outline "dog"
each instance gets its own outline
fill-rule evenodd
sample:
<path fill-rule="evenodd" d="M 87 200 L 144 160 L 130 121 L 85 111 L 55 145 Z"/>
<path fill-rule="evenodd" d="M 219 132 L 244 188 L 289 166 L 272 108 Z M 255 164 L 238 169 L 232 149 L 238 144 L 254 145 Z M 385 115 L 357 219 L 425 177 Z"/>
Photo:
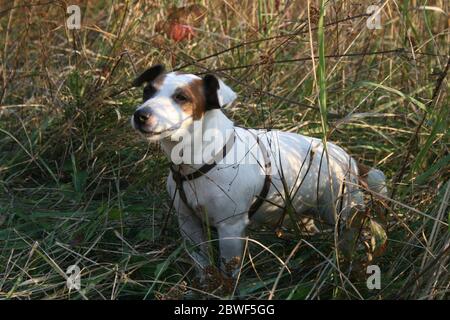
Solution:
<path fill-rule="evenodd" d="M 361 165 L 341 148 L 330 142 L 324 143 L 321 139 L 275 130 L 248 129 L 237 126 L 223 112 L 237 97 L 236 93 L 220 79 L 210 73 L 202 77 L 176 72 L 166 72 L 163 65 L 155 65 L 138 76 L 132 84 L 136 87 L 144 85 L 143 102 L 136 110 L 131 119 L 132 127 L 148 141 L 158 143 L 171 162 L 170 172 L 167 181 L 167 191 L 172 198 L 182 236 L 195 245 L 196 250 L 190 253 L 200 272 L 210 264 L 207 252 L 207 227 L 216 227 L 219 241 L 220 262 L 223 270 L 228 262 L 242 257 L 245 241 L 245 231 L 248 225 L 266 225 L 276 228 L 302 225 L 310 232 L 317 232 L 326 228 L 334 228 L 339 220 L 348 225 L 354 210 L 364 210 L 363 186 L 375 194 L 387 195 L 385 176 L 380 170 Z M 239 268 L 235 267 L 233 277 Z"/>

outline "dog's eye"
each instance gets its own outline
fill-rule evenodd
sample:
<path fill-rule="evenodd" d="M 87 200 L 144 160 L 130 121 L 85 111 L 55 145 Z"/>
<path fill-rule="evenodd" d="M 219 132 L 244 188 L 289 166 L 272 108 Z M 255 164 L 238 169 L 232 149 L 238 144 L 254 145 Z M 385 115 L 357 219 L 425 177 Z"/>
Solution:
<path fill-rule="evenodd" d="M 184 103 L 188 101 L 189 99 L 185 94 L 181 93 L 177 93 L 176 95 L 175 93 L 174 100 L 175 100 L 180 103 Z"/>

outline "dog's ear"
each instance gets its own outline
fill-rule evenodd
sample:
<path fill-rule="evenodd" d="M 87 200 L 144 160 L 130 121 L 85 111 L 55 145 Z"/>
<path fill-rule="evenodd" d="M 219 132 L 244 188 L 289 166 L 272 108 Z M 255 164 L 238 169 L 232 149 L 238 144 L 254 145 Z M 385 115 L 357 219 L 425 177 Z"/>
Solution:
<path fill-rule="evenodd" d="M 210 74 L 206 74 L 203 79 L 203 83 L 206 103 L 206 110 L 208 110 L 216 108 L 220 108 L 232 103 L 237 97 L 236 93 L 221 80 L 215 76 Z"/>
<path fill-rule="evenodd" d="M 145 71 L 133 81 L 132 86 L 134 87 L 138 87 L 142 85 L 143 83 L 147 83 L 151 82 L 164 72 L 165 68 L 165 66 L 161 64 L 159 64 L 151 67 Z"/>

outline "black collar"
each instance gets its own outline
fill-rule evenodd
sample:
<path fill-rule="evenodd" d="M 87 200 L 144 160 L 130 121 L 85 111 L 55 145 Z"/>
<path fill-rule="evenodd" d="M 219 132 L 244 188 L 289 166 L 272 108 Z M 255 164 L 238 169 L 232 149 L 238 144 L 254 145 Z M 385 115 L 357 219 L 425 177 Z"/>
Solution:
<path fill-rule="evenodd" d="M 193 180 L 198 178 L 207 173 L 212 169 L 222 160 L 223 160 L 234 145 L 236 139 L 236 135 L 233 129 L 233 132 L 228 139 L 228 140 L 221 150 L 214 156 L 211 163 L 205 164 L 195 171 L 189 174 L 185 174 L 185 175 L 180 172 L 179 168 L 176 168 L 176 165 L 172 163 L 170 167 L 175 181 L 178 183 L 180 182 Z"/>

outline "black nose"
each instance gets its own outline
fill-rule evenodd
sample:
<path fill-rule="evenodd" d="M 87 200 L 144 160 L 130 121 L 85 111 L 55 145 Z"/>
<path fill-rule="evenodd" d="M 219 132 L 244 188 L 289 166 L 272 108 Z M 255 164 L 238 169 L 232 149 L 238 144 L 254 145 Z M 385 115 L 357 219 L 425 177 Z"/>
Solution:
<path fill-rule="evenodd" d="M 144 125 L 148 120 L 151 116 L 151 110 L 148 108 L 144 108 L 137 110 L 134 114 L 134 120 L 136 124 L 140 125 Z"/>

